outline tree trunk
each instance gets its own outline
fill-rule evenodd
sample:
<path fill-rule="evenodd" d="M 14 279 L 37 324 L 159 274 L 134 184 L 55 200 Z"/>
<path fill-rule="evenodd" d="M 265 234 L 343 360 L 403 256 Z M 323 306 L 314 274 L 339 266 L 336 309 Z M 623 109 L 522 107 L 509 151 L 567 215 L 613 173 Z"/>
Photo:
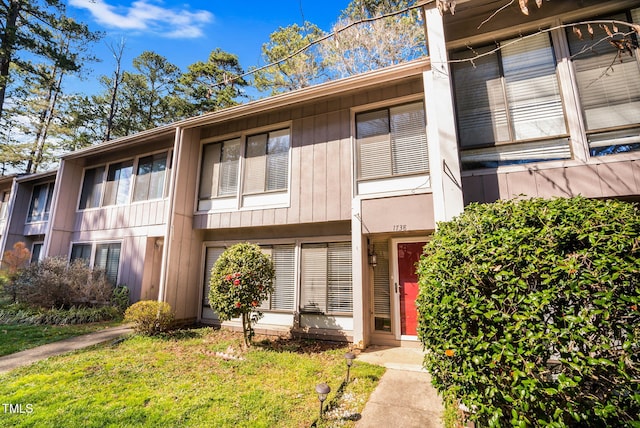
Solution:
<path fill-rule="evenodd" d="M 9 82 L 10 66 L 15 45 L 17 28 L 16 25 L 21 8 L 20 2 L 16 0 L 10 0 L 8 12 L 4 24 L 4 31 L 0 39 L 0 117 L 2 117 L 4 101 L 6 96 L 6 89 Z"/>

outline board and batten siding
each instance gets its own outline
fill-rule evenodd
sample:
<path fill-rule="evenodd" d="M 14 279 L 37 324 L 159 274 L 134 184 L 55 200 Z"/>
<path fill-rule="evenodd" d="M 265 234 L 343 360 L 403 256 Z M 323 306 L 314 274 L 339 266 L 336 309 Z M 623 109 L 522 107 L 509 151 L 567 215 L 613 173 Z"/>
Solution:
<path fill-rule="evenodd" d="M 603 198 L 633 196 L 640 193 L 640 160 L 592 160 L 587 164 L 569 161 L 560 166 L 548 165 L 537 165 L 533 167 L 512 167 L 502 171 L 469 173 L 463 174 L 463 187 L 465 203 L 476 202 L 493 202 L 499 199 L 509 199 L 521 196 L 550 198 L 555 197 L 569 197 L 579 195 L 590 198 Z"/>
<path fill-rule="evenodd" d="M 290 202 L 288 207 L 276 208 L 231 210 L 227 212 L 196 212 L 194 216 L 194 228 L 199 229 L 241 228 L 291 224 L 302 224 L 350 220 L 353 194 L 351 132 L 351 108 L 420 93 L 422 89 L 422 80 L 418 78 L 409 78 L 402 82 L 366 91 L 359 91 L 298 106 L 289 106 L 279 110 L 204 128 L 200 137 L 209 141 L 217 136 L 230 135 L 285 123 L 291 123 L 290 192 Z"/>

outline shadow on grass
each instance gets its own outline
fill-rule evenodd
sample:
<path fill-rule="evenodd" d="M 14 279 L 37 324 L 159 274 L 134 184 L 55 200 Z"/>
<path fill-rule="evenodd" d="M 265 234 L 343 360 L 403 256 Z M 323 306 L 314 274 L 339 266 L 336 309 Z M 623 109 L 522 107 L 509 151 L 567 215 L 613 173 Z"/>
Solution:
<path fill-rule="evenodd" d="M 279 337 L 275 338 L 264 338 L 254 342 L 254 346 L 267 350 L 277 352 L 289 352 L 301 354 L 311 354 L 322 353 L 326 351 L 346 348 L 348 346 L 343 342 L 335 342 L 300 338 Z"/>
<path fill-rule="evenodd" d="M 359 421 L 363 416 L 359 413 L 349 413 L 342 415 L 332 415 L 331 413 L 340 409 L 340 403 L 343 397 L 345 390 L 348 385 L 347 381 L 343 381 L 336 392 L 334 397 L 325 405 L 322 419 L 319 416 L 311 425 L 311 427 L 317 427 L 332 426 L 332 422 L 338 421 Z"/>

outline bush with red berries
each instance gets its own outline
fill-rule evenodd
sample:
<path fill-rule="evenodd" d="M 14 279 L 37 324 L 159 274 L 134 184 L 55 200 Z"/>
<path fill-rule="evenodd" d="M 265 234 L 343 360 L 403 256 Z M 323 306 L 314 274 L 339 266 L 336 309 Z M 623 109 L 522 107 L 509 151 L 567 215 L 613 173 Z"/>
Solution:
<path fill-rule="evenodd" d="M 271 258 L 262 252 L 258 245 L 246 243 L 240 243 L 227 248 L 213 266 L 211 273 L 209 299 L 212 308 L 217 314 L 221 322 L 240 317 L 242 321 L 245 343 L 249 345 L 254 334 L 253 326 L 262 316 L 259 307 L 270 295 L 273 290 L 273 283 L 275 272 Z"/>

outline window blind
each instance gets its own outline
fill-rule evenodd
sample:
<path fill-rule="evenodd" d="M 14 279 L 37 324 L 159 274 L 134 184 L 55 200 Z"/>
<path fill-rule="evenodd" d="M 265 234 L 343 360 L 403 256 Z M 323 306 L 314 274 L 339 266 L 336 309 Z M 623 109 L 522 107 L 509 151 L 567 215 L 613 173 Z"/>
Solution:
<path fill-rule="evenodd" d="M 301 310 L 305 312 L 313 312 L 326 313 L 327 309 L 326 303 L 327 293 L 327 248 L 326 244 L 307 244 L 302 246 L 301 251 Z"/>
<path fill-rule="evenodd" d="M 214 143 L 203 146 L 203 153 L 200 177 L 199 196 L 200 200 L 213 198 L 217 196 L 218 182 L 218 174 L 222 143 Z"/>
<path fill-rule="evenodd" d="M 356 137 L 358 161 L 358 179 L 370 179 L 391 177 L 397 175 L 421 173 L 428 171 L 428 151 L 427 147 L 425 114 L 422 102 L 419 102 L 356 114 Z"/>
<path fill-rule="evenodd" d="M 269 133 L 268 146 L 267 145 L 266 162 L 267 170 L 265 191 L 279 190 L 284 190 L 288 188 L 288 167 L 290 140 L 288 129 L 281 130 Z"/>
<path fill-rule="evenodd" d="M 291 244 L 285 245 L 275 245 L 272 249 L 272 258 L 275 270 L 275 277 L 274 290 L 270 299 L 271 303 L 270 308 L 274 310 L 282 310 L 293 311 L 294 307 L 295 281 L 295 245 Z"/>
<path fill-rule="evenodd" d="M 352 284 L 351 242 L 340 242 L 339 243 L 317 244 L 304 244 L 301 249 L 301 310 L 305 312 L 334 313 L 351 313 L 353 309 Z"/>
<path fill-rule="evenodd" d="M 100 206 L 100 201 L 102 194 L 102 190 L 105 168 L 103 166 L 85 170 L 80 200 L 79 209 L 93 208 Z"/>
<path fill-rule="evenodd" d="M 421 102 L 394 107 L 390 109 L 391 141 L 391 146 L 393 161 L 393 175 L 416 173 L 414 172 L 428 172 L 428 153 L 427 146 L 425 113 Z"/>
<path fill-rule="evenodd" d="M 73 244 L 72 247 L 70 261 L 73 261 L 77 259 L 83 259 L 87 265 L 90 263 L 92 246 L 91 244 Z"/>
<path fill-rule="evenodd" d="M 618 57 L 618 50 L 607 42 L 595 43 L 594 41 L 605 40 L 607 35 L 604 29 L 599 26 L 592 26 L 594 33 L 593 40 L 589 37 L 583 37 L 582 41 L 574 34 L 571 28 L 567 28 L 567 36 L 574 66 L 580 100 L 582 107 L 587 130 L 591 131 L 613 127 L 637 124 L 640 117 L 640 68 L 636 55 L 632 56 L 625 52 Z M 633 22 L 640 22 L 640 8 L 632 11 Z M 623 21 L 627 21 L 626 14 L 618 14 L 607 18 Z M 623 35 L 615 35 L 614 39 L 621 39 Z"/>
<path fill-rule="evenodd" d="M 218 185 L 218 196 L 222 196 L 235 195 L 238 187 L 238 176 L 239 162 L 241 147 L 241 141 L 239 138 L 233 140 L 225 141 L 222 146 L 220 162 L 220 173 Z"/>
<path fill-rule="evenodd" d="M 121 247 L 120 243 L 110 243 L 108 244 L 100 244 L 96 245 L 96 250 L 94 262 L 94 268 L 103 269 L 109 282 L 115 285 L 117 283 L 119 264 Z"/>
<path fill-rule="evenodd" d="M 531 37 L 510 40 L 502 43 L 502 62 L 505 80 L 505 89 L 514 140 L 524 140 L 566 134 L 566 128 L 563 109 L 558 85 L 554 55 L 548 34 L 538 34 Z"/>
<path fill-rule="evenodd" d="M 377 263 L 373 270 L 374 298 L 374 317 L 379 318 L 390 319 L 391 315 L 389 271 L 389 264 L 388 239 L 376 239 L 371 241 L 371 245 L 377 259 Z"/>
<path fill-rule="evenodd" d="M 331 313 L 351 313 L 353 304 L 352 281 L 352 269 L 351 246 L 351 242 L 343 242 L 341 243 L 330 243 L 327 248 L 328 270 L 327 284 L 328 288 L 327 296 L 328 300 L 327 305 L 327 311 Z"/>
<path fill-rule="evenodd" d="M 167 152 L 141 158 L 138 161 L 134 190 L 134 201 L 138 201 L 161 198 L 163 195 L 165 171 L 167 160 Z"/>
<path fill-rule="evenodd" d="M 203 295 L 203 306 L 208 307 L 210 306 L 209 300 L 210 284 L 211 272 L 215 263 L 220 256 L 224 252 L 225 248 L 221 247 L 207 247 L 205 254 L 204 288 Z"/>
<path fill-rule="evenodd" d="M 105 189 L 104 205 L 119 205 L 127 203 L 129 200 L 129 194 L 131 183 L 133 168 L 133 160 L 111 164 L 109 167 Z"/>
<path fill-rule="evenodd" d="M 266 167 L 267 133 L 248 137 L 246 145 L 246 153 L 244 177 L 244 181 L 243 185 L 245 194 L 264 192 L 265 188 Z"/>

